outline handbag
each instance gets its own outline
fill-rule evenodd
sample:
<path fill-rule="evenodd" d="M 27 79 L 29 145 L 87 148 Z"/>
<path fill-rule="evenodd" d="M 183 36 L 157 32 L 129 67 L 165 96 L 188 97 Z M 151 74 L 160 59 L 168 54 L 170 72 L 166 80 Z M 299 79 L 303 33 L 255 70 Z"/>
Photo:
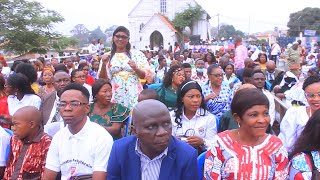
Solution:
<path fill-rule="evenodd" d="M 320 175 L 317 168 L 316 167 L 314 163 L 314 160 L 310 151 L 306 152 L 304 152 L 308 157 L 311 163 L 312 167 L 311 171 L 312 173 L 312 175 L 311 180 L 318 180 L 320 179 Z"/>

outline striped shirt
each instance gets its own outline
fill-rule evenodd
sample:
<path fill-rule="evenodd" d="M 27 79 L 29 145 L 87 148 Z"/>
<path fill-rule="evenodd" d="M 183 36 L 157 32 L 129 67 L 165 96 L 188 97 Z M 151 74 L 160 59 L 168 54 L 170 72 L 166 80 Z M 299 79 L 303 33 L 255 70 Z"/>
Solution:
<path fill-rule="evenodd" d="M 141 164 L 141 179 L 144 180 L 158 180 L 159 178 L 161 165 L 162 161 L 167 155 L 168 151 L 168 147 L 160 154 L 151 160 L 150 158 L 141 151 L 139 144 L 139 139 L 137 139 L 135 150 L 137 154 L 140 158 Z"/>

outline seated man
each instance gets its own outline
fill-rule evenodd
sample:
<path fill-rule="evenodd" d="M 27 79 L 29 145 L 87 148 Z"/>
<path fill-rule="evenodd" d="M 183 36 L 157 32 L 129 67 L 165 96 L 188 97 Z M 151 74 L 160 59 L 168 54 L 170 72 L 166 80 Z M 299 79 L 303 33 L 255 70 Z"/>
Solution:
<path fill-rule="evenodd" d="M 111 152 L 107 170 L 108 174 L 108 180 L 120 179 L 125 180 L 138 179 L 147 180 L 163 180 L 190 179 L 194 180 L 198 179 L 197 160 L 197 153 L 196 149 L 172 136 L 172 126 L 169 112 L 166 106 L 157 100 L 150 99 L 139 102 L 133 110 L 133 124 L 134 122 L 133 132 L 136 136 L 130 136 L 119 140 L 115 142 Z"/>
<path fill-rule="evenodd" d="M 40 112 L 36 107 L 32 106 L 25 106 L 16 111 L 12 118 L 13 130 L 14 136 L 12 136 L 10 146 L 10 152 L 8 161 L 7 166 L 5 172 L 4 179 L 8 180 L 15 179 L 42 179 L 46 159 L 48 150 L 51 142 L 50 136 L 44 133 L 41 124 L 41 116 Z"/>
<path fill-rule="evenodd" d="M 87 89 L 82 85 L 73 83 L 66 86 L 61 95 L 58 105 L 61 116 L 67 126 L 65 127 L 55 134 L 51 143 L 46 161 L 46 167 L 43 180 L 55 180 L 59 172 L 61 171 L 61 179 L 106 179 L 106 172 L 109 156 L 113 142 L 112 136 L 101 126 L 96 123 L 90 121 L 89 117 L 86 117 L 90 110 L 89 99 L 90 95 Z"/>
<path fill-rule="evenodd" d="M 2 179 L 4 174 L 7 158 L 7 151 L 8 147 L 10 144 L 10 136 L 0 125 L 0 140 L 1 138 L 0 145 L 0 179 Z"/>

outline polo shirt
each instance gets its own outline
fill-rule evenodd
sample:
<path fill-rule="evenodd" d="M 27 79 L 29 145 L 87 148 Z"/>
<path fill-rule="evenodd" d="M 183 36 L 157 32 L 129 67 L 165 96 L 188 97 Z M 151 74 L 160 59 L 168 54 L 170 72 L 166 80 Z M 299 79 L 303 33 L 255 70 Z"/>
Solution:
<path fill-rule="evenodd" d="M 113 143 L 113 139 L 111 135 L 101 126 L 95 123 L 90 121 L 89 117 L 87 117 L 87 121 L 83 127 L 78 133 L 73 135 L 69 130 L 67 126 L 62 129 L 58 132 L 54 136 L 47 155 L 46 164 L 46 168 L 51 170 L 57 172 L 61 171 L 61 179 L 64 180 L 68 179 L 72 176 L 76 176 L 92 174 L 96 171 L 106 172 L 108 163 L 108 161 Z"/>
<path fill-rule="evenodd" d="M 0 143 L 0 167 L 2 167 L 6 166 L 6 160 L 7 154 L 6 156 L 8 145 L 9 147 L 10 142 L 10 138 L 11 138 L 9 134 L 0 126 L 0 140 L 1 138 Z"/>
<path fill-rule="evenodd" d="M 11 116 L 14 115 L 15 112 L 21 108 L 27 106 L 35 106 L 39 111 L 41 103 L 41 98 L 38 96 L 34 94 L 25 94 L 21 100 L 17 99 L 17 97 L 13 95 L 9 95 L 8 98 L 8 103 L 9 113 Z"/>

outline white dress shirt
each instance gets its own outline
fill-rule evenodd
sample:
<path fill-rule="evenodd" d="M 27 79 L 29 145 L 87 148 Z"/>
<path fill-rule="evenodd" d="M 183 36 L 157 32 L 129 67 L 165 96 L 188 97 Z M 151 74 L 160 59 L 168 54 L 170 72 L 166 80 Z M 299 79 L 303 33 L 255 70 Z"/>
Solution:
<path fill-rule="evenodd" d="M 172 125 L 172 135 L 175 136 L 183 136 L 186 134 L 189 136 L 196 136 L 201 137 L 204 141 L 205 145 L 202 149 L 207 149 L 207 147 L 210 147 L 210 144 L 213 143 L 214 137 L 217 133 L 216 129 L 216 117 L 208 111 L 204 114 L 204 110 L 200 108 L 199 108 L 196 113 L 192 119 L 188 119 L 185 115 L 183 111 L 181 118 L 182 127 L 178 127 L 178 125 L 175 121 L 176 118 L 174 110 L 170 113 L 171 117 Z"/>

